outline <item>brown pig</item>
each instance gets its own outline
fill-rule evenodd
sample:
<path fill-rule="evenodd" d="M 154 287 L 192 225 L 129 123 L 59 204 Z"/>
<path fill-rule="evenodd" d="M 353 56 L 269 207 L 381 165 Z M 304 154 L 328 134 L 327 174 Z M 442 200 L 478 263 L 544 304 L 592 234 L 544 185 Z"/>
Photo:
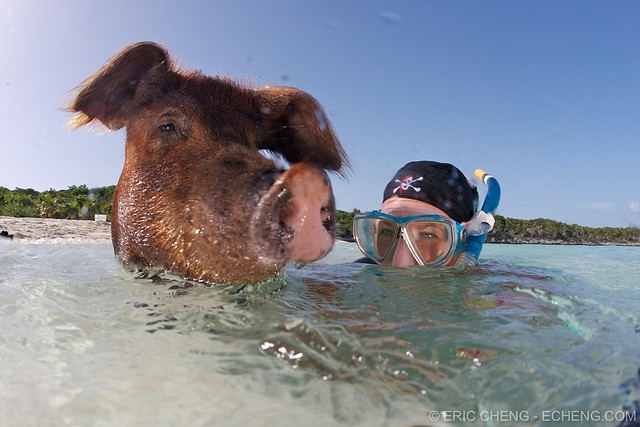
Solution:
<path fill-rule="evenodd" d="M 154 43 L 142 42 L 125 48 L 81 85 L 69 109 L 78 114 L 69 122 L 74 128 L 97 120 L 113 131 L 126 126 L 125 163 L 114 195 L 112 213 L 112 238 L 116 255 L 126 266 L 152 271 L 168 271 L 190 279 L 212 283 L 257 282 L 277 275 L 288 261 L 307 263 L 324 257 L 332 248 L 335 223 L 335 205 L 332 190 L 325 168 L 343 175 L 349 161 L 322 108 L 312 96 L 296 88 L 272 86 L 251 89 L 224 78 L 180 70 L 174 67 L 165 49 Z M 292 166 L 286 171 L 259 151 L 268 150 L 287 159 Z"/>

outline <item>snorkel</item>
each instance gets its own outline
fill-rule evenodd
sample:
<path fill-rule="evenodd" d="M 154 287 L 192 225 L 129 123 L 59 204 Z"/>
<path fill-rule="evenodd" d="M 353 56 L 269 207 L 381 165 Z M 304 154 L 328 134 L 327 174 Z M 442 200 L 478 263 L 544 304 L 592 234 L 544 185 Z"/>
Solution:
<path fill-rule="evenodd" d="M 481 209 L 474 214 L 471 220 L 467 222 L 467 226 L 468 234 L 465 246 L 455 265 L 458 266 L 470 266 L 476 264 L 486 238 L 489 231 L 493 228 L 495 221 L 493 214 L 497 208 L 500 200 L 501 193 L 500 186 L 496 178 L 481 169 L 475 169 L 475 177 L 487 186 L 487 193 Z"/>

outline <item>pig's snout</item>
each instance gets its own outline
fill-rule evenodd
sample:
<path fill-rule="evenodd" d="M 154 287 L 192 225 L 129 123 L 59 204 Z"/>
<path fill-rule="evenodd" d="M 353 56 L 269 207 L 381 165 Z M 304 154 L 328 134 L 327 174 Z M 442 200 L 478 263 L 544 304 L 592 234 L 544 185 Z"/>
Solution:
<path fill-rule="evenodd" d="M 253 235 L 260 242 L 264 249 L 263 254 L 273 254 L 274 259 L 284 259 L 306 263 L 322 258 L 328 254 L 333 245 L 336 219 L 334 199 L 329 178 L 321 168 L 308 163 L 295 163 L 289 170 L 278 176 L 273 184 L 261 198 L 252 226 Z"/>

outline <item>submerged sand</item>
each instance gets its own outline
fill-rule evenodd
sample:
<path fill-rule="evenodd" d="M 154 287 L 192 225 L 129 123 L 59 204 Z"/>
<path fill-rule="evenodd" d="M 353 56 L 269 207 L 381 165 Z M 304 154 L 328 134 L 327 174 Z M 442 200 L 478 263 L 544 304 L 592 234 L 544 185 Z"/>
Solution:
<path fill-rule="evenodd" d="M 53 239 L 57 238 L 84 239 L 98 239 L 111 240 L 111 227 L 110 223 L 102 221 L 82 220 L 51 219 L 37 218 L 20 218 L 0 216 L 0 232 L 5 230 L 7 235 L 13 235 L 13 239 Z"/>

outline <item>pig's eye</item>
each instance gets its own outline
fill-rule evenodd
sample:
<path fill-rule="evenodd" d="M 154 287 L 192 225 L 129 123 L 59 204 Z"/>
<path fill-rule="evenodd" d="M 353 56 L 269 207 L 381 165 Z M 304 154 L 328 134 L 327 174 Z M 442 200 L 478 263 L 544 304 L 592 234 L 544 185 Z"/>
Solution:
<path fill-rule="evenodd" d="M 166 123 L 161 125 L 160 126 L 160 130 L 164 132 L 175 132 L 176 130 L 176 128 L 174 124 L 172 123 Z"/>

